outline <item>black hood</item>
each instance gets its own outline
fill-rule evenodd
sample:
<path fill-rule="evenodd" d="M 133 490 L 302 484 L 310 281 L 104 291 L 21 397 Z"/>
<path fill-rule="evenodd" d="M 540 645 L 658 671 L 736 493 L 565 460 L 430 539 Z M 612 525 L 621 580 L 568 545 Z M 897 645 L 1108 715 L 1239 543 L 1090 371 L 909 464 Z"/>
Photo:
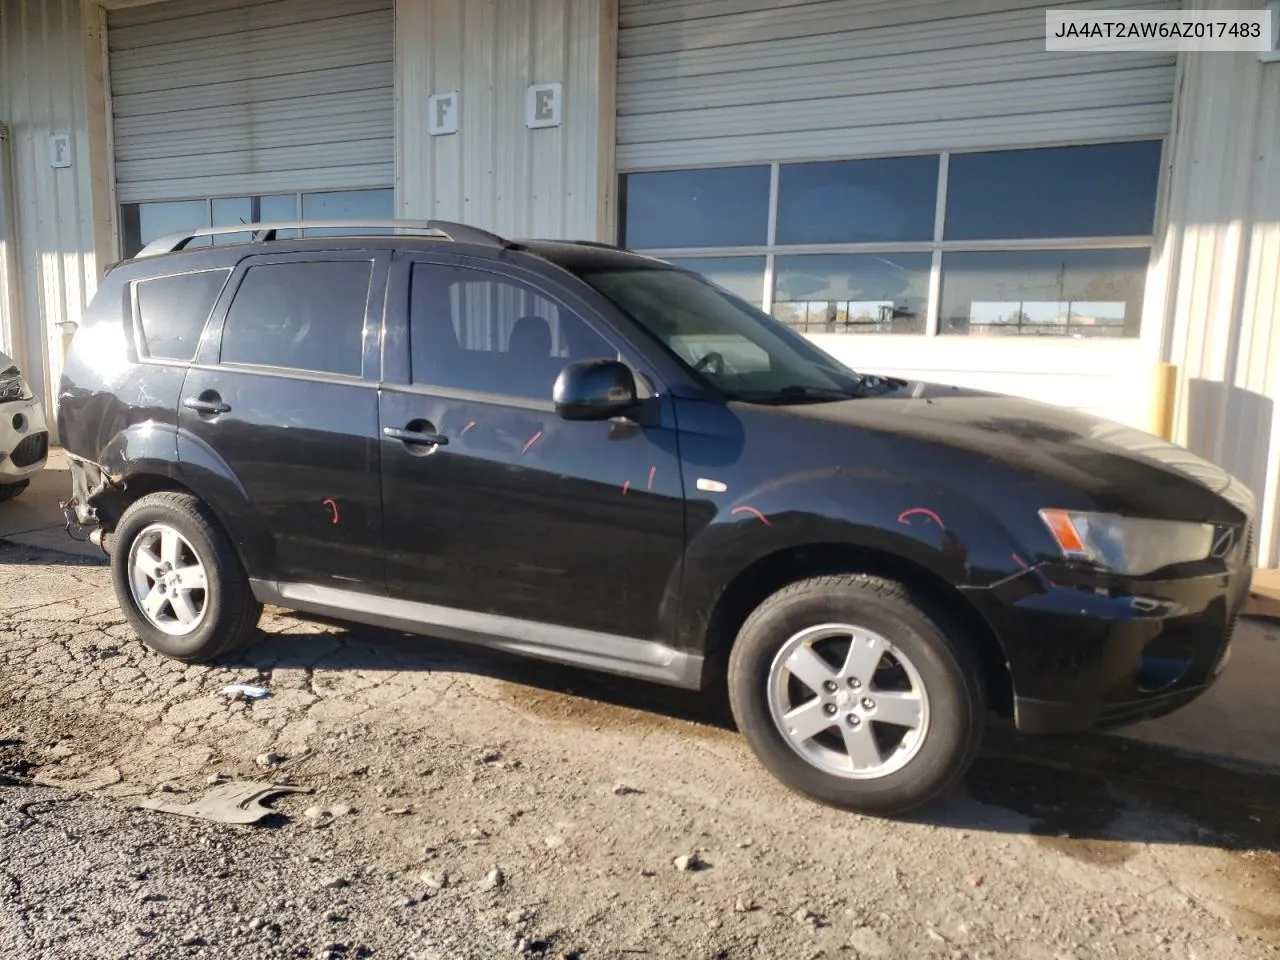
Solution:
<path fill-rule="evenodd" d="M 1085 413 L 1040 402 L 993 393 L 925 382 L 896 380 L 883 382 L 883 389 L 871 396 L 842 402 L 797 406 L 790 409 L 798 415 L 866 429 L 878 430 L 967 451 L 1040 476 L 1051 477 L 1092 497 L 1101 508 L 1130 514 L 1192 520 L 1233 520 L 1223 515 L 1223 499 L 1252 519 L 1256 500 L 1247 487 L 1221 467 L 1177 445 L 1140 430 Z"/>

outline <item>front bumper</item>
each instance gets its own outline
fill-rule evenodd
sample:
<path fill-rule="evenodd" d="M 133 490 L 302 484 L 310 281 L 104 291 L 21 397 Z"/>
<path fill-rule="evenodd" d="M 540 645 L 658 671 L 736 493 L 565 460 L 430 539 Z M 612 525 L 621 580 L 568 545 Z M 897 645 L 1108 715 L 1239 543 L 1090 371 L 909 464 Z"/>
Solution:
<path fill-rule="evenodd" d="M 1013 684 L 1015 724 L 1020 731 L 1033 734 L 1057 734 L 1118 727 L 1170 713 L 1202 695 L 1216 680 L 1227 663 L 1236 620 L 1249 592 L 1252 569 L 1242 562 L 1229 569 L 1158 582 L 1107 580 L 1062 569 L 1035 568 L 990 589 L 969 592 L 995 630 L 1005 651 Z"/>
<path fill-rule="evenodd" d="M 0 404 L 0 484 L 17 483 L 40 471 L 46 464 L 48 453 L 48 434 L 43 407 L 39 399 L 10 401 Z"/>

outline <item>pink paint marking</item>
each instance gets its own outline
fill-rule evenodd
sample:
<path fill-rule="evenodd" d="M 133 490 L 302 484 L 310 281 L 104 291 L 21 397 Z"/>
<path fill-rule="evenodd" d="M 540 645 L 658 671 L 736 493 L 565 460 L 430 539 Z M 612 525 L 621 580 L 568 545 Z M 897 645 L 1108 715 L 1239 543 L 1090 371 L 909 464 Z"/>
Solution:
<path fill-rule="evenodd" d="M 340 519 L 338 506 L 335 500 L 331 498 L 327 498 L 321 503 L 330 508 L 332 515 L 332 524 L 337 525 Z"/>
<path fill-rule="evenodd" d="M 907 518 L 915 514 L 923 515 L 931 519 L 941 528 L 945 530 L 945 526 L 937 514 L 933 511 L 923 507 L 915 507 L 903 511 L 898 517 L 898 522 L 905 525 L 909 525 L 909 521 Z"/>
<path fill-rule="evenodd" d="M 471 429 L 476 425 L 476 421 L 472 420 L 466 425 L 460 433 L 460 437 L 464 435 Z"/>
<path fill-rule="evenodd" d="M 625 497 L 627 495 L 630 485 L 630 481 L 628 480 L 624 482 L 622 489 L 622 493 Z"/>
<path fill-rule="evenodd" d="M 1010 555 L 1015 563 L 1024 569 L 1029 569 L 1030 566 L 1016 551 Z"/>
<path fill-rule="evenodd" d="M 528 440 L 522 449 L 521 454 L 526 452 L 540 439 L 543 434 L 543 431 L 538 431 Z"/>
<path fill-rule="evenodd" d="M 651 467 L 648 477 L 647 490 L 652 490 L 656 471 L 656 465 Z"/>
<path fill-rule="evenodd" d="M 745 512 L 753 515 L 762 522 L 765 526 L 769 526 L 770 522 L 759 510 L 751 506 L 744 505 L 735 508 L 731 510 L 731 514 L 736 514 Z"/>

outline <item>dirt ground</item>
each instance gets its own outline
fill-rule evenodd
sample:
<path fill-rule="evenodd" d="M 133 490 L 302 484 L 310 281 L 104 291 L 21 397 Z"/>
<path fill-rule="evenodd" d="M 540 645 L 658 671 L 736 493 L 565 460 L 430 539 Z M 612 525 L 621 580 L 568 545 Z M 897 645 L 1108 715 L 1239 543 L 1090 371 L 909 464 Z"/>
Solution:
<path fill-rule="evenodd" d="M 1153 745 L 1100 736 L 1031 742 L 998 726 L 963 789 L 927 816 L 909 823 L 861 818 L 813 804 L 786 791 L 758 767 L 733 727 L 722 695 L 697 695 L 611 679 L 390 632 L 322 624 L 268 611 L 261 642 L 216 667 L 186 667 L 149 653 L 124 627 L 102 563 L 0 544 L 0 955 L 7 960 L 92 957 L 685 958 L 1196 958 L 1280 958 L 1280 775 L 1222 766 Z M 313 791 L 274 799 L 275 814 L 255 826 L 225 827 L 133 807 L 147 797 L 190 803 L 218 777 L 295 784 Z M 272 692 L 262 701 L 231 700 L 219 691 L 233 681 L 260 684 Z"/>

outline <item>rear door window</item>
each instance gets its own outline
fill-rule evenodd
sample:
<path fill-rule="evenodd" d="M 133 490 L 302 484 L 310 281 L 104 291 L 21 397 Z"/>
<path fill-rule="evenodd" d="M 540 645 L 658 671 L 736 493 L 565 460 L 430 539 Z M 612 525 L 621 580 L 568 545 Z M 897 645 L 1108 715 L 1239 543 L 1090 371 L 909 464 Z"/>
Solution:
<path fill-rule="evenodd" d="M 141 330 L 142 345 L 148 358 L 188 362 L 194 357 L 199 339 L 219 294 L 230 274 L 229 270 L 220 269 L 165 276 L 139 281 L 134 286 L 137 314 Z"/>
<path fill-rule="evenodd" d="M 223 329 L 220 360 L 225 364 L 261 366 L 356 377 L 362 374 L 363 336 L 373 262 L 362 260 L 267 263 L 249 267 L 228 310 Z"/>

